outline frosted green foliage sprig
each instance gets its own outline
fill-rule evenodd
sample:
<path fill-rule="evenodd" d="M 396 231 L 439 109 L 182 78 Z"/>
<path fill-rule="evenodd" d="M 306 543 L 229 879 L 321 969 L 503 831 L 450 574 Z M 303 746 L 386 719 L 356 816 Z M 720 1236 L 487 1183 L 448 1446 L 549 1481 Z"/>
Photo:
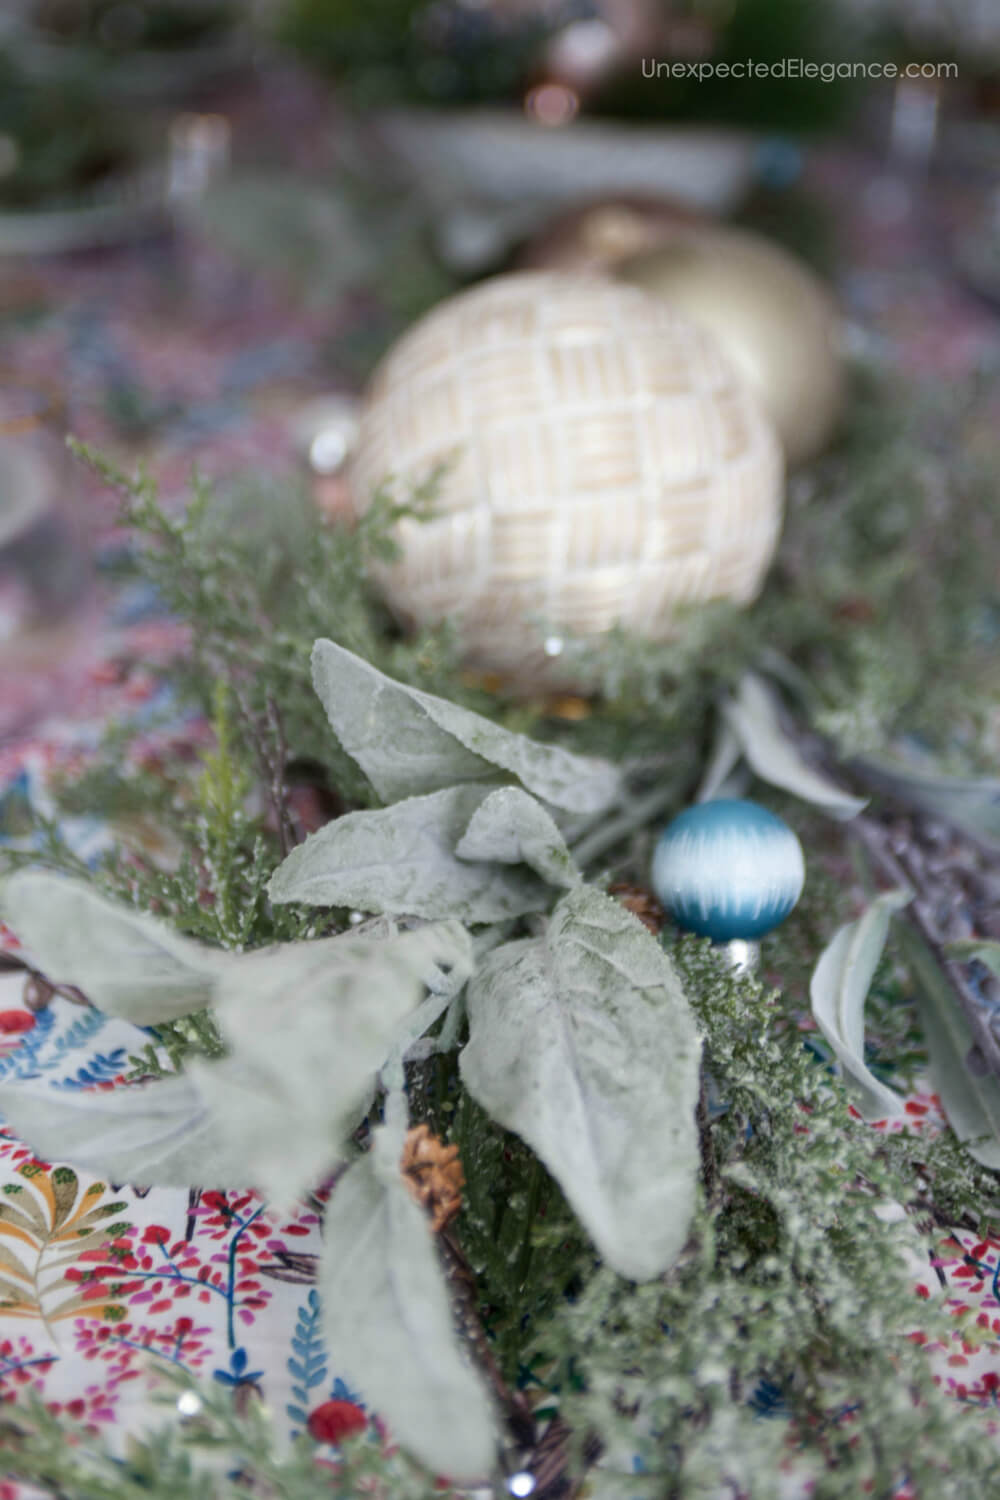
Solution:
<path fill-rule="evenodd" d="M 530 1351 L 560 1392 L 560 1409 L 579 1438 L 595 1431 L 607 1445 L 597 1489 L 603 1499 L 680 1500 L 734 1491 L 765 1500 L 781 1493 L 780 1461 L 796 1452 L 795 1471 L 813 1477 L 819 1500 L 845 1500 L 865 1490 L 887 1498 L 907 1478 L 917 1494 L 959 1499 L 997 1484 L 1000 1460 L 975 1415 L 934 1384 L 925 1352 L 908 1337 L 916 1321 L 930 1339 L 951 1337 L 950 1316 L 936 1299 L 916 1304 L 903 1249 L 925 1257 L 930 1246 L 908 1222 L 884 1223 L 873 1212 L 879 1202 L 898 1201 L 942 1224 L 964 1223 L 975 1232 L 998 1206 L 996 1181 L 953 1154 L 953 1146 L 904 1135 L 880 1136 L 848 1116 L 845 1092 L 788 1033 L 777 995 L 768 996 L 757 981 L 722 972 L 706 943 L 684 938 L 672 952 L 706 1038 L 706 1062 L 725 1107 L 704 1127 L 704 1191 L 684 1253 L 662 1280 L 635 1288 L 603 1267 L 537 1331 Z M 761 1420 L 765 1409 L 791 1423 Z M 950 1179 L 958 1191 L 949 1201 L 944 1185 Z"/>
<path fill-rule="evenodd" d="M 392 674 L 433 690 L 455 680 L 459 652 L 449 630 L 427 631 L 412 642 L 401 641 L 371 585 L 372 567 L 396 554 L 395 528 L 402 518 L 427 519 L 433 512 L 440 471 L 434 469 L 420 485 L 381 489 L 370 509 L 350 528 L 325 520 L 305 486 L 291 479 L 280 493 L 264 492 L 259 483 L 246 478 L 225 491 L 214 489 L 195 473 L 187 505 L 176 511 L 160 503 L 155 479 L 143 471 L 130 476 L 88 446 L 72 441 L 71 447 L 121 498 L 121 523 L 140 543 L 121 567 L 150 585 L 166 609 L 190 628 L 188 648 L 165 668 L 176 698 L 214 719 L 221 682 L 230 694 L 229 715 L 239 710 L 228 753 L 236 772 L 257 784 L 261 778 L 260 751 L 272 752 L 275 722 L 298 760 L 322 763 L 340 799 L 347 805 L 372 802 L 371 786 L 329 733 L 326 719 L 311 686 L 310 652 L 317 635 L 328 634 Z M 87 778 L 72 795 L 78 800 L 86 792 Z M 120 764 L 120 735 L 112 747 Z M 469 702 L 483 697 L 466 691 Z"/>
<path fill-rule="evenodd" d="M 254 1398 L 237 1408 L 230 1394 L 214 1382 L 197 1382 L 188 1372 L 163 1364 L 156 1369 L 164 1385 L 155 1395 L 162 1404 L 162 1417 L 140 1436 L 130 1437 L 123 1457 L 92 1429 L 55 1414 L 30 1390 L 14 1406 L 6 1406 L 0 1424 L 3 1472 L 44 1487 L 45 1492 L 90 1500 L 245 1500 L 248 1492 L 264 1500 L 355 1500 L 362 1492 L 376 1500 L 457 1500 L 458 1492 L 439 1483 L 401 1449 L 388 1446 L 372 1424 L 365 1433 L 342 1439 L 335 1464 L 317 1457 L 316 1447 L 306 1437 L 289 1447 L 279 1445 L 273 1421 L 261 1402 Z M 198 1415 L 178 1420 L 178 1399 L 198 1396 Z"/>
<path fill-rule="evenodd" d="M 628 820 L 630 798 L 623 775 L 612 764 L 537 743 L 447 701 L 395 681 L 342 647 L 319 640 L 313 654 L 314 679 L 335 733 L 389 806 L 346 813 L 291 850 L 268 884 L 272 903 L 357 908 L 378 918 L 363 930 L 239 952 L 179 935 L 158 918 L 122 906 L 74 879 L 30 869 L 10 875 L 0 890 L 0 909 L 45 974 L 78 983 L 107 1012 L 149 1026 L 209 1010 L 227 1051 L 218 1061 L 191 1060 L 182 1073 L 100 1096 L 80 1093 L 55 1104 L 31 1083 L 0 1087 L 0 1107 L 17 1132 L 48 1159 L 64 1158 L 113 1178 L 167 1185 L 258 1186 L 274 1201 L 287 1204 L 341 1161 L 347 1169 L 331 1202 L 318 1276 L 327 1331 L 350 1380 L 426 1466 L 471 1482 L 493 1471 L 498 1437 L 493 1398 L 452 1328 L 448 1294 L 427 1218 L 410 1198 L 399 1169 L 408 1120 L 405 1061 L 415 1048 L 456 1051 L 464 1086 L 490 1117 L 521 1136 L 558 1184 L 606 1263 L 636 1280 L 662 1275 L 682 1250 L 696 1202 L 699 1161 L 695 1118 L 701 1045 L 686 997 L 665 951 L 634 916 L 583 879 L 572 842 L 613 813 Z M 386 1096 L 384 1121 L 359 1159 L 352 1138 L 381 1090 Z M 224 812 L 233 798 L 217 753 L 205 772 Z"/>

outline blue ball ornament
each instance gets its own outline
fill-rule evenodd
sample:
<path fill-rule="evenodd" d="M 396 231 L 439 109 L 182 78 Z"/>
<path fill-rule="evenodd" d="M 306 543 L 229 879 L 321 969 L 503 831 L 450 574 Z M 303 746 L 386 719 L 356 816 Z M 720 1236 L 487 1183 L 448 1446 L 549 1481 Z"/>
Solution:
<path fill-rule="evenodd" d="M 691 806 L 673 820 L 660 836 L 653 858 L 652 882 L 658 898 L 680 926 L 718 942 L 755 939 L 777 927 L 793 910 L 803 887 L 805 872 L 802 848 L 796 835 L 781 818 L 751 800 L 719 799 Z"/>

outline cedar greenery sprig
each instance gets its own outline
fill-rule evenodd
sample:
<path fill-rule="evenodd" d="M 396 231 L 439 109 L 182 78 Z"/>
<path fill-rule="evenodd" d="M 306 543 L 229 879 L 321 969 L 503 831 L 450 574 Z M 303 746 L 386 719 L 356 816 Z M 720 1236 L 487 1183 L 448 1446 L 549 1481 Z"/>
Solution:
<path fill-rule="evenodd" d="M 404 644 L 370 585 L 372 565 L 395 556 L 394 529 L 402 518 L 425 519 L 432 514 L 440 471 L 399 493 L 385 485 L 368 511 L 349 527 L 327 523 L 303 488 L 291 479 L 279 498 L 252 485 L 218 495 L 197 473 L 192 477 L 190 502 L 175 515 L 159 502 L 156 480 L 143 471 L 128 476 L 106 457 L 73 439 L 70 449 L 121 497 L 120 523 L 142 541 L 142 546 L 119 566 L 145 580 L 168 611 L 189 628 L 186 648 L 166 669 L 178 700 L 212 718 L 220 680 L 228 686 L 241 716 L 239 728 L 257 732 L 234 734 L 230 757 L 243 763 L 255 786 L 260 778 L 260 729 L 276 726 L 300 763 L 320 762 L 343 805 L 369 803 L 370 789 L 352 761 L 331 742 L 326 721 L 312 691 L 309 662 L 313 642 L 320 634 L 333 634 L 348 647 L 396 675 L 430 689 L 455 675 L 458 648 L 449 630 L 429 632 Z"/>
<path fill-rule="evenodd" d="M 336 1463 L 318 1458 L 313 1441 L 303 1436 L 289 1448 L 279 1448 L 270 1415 L 256 1396 L 238 1407 L 217 1384 L 203 1383 L 164 1361 L 156 1367 L 165 1388 L 159 1393 L 164 1412 L 163 1421 L 147 1433 L 129 1439 L 124 1457 L 112 1452 L 104 1439 L 80 1424 L 55 1416 L 32 1390 L 13 1407 L 5 1407 L 0 1429 L 1 1471 L 24 1481 L 33 1481 L 66 1500 L 182 1500 L 245 1500 L 248 1494 L 263 1500 L 354 1500 L 362 1492 L 378 1500 L 457 1500 L 455 1490 L 443 1488 L 398 1448 L 390 1448 L 375 1429 L 342 1440 Z M 177 1400 L 194 1395 L 198 1400 L 197 1415 L 180 1420 Z"/>
<path fill-rule="evenodd" d="M 914 1258 L 934 1255 L 941 1225 L 960 1224 L 980 1235 L 995 1227 L 1000 1203 L 997 1180 L 963 1155 L 950 1136 L 880 1135 L 849 1117 L 844 1089 L 800 1044 L 786 1004 L 753 979 L 724 972 L 706 942 L 686 937 L 671 949 L 705 1032 L 707 1065 L 720 1101 L 709 1126 L 714 1190 L 705 1192 L 685 1254 L 663 1280 L 636 1288 L 602 1268 L 535 1333 L 530 1346 L 539 1360 L 561 1350 L 548 1374 L 575 1435 L 597 1431 L 609 1446 L 625 1436 L 641 1462 L 626 1478 L 602 1477 L 600 1495 L 672 1500 L 726 1491 L 764 1497 L 778 1493 L 780 1459 L 795 1451 L 820 1500 L 845 1500 L 863 1490 L 888 1498 L 907 1479 L 919 1495 L 963 1498 L 972 1489 L 996 1483 L 1000 1462 L 973 1414 L 933 1382 L 926 1352 L 910 1335 L 917 1322 L 930 1342 L 951 1339 L 956 1324 L 939 1297 L 918 1305 L 899 1258 L 905 1246 Z M 906 1204 L 916 1219 L 931 1218 L 929 1231 L 879 1220 L 875 1209 L 889 1202 Z M 787 1417 L 792 1426 L 760 1419 L 764 1410 Z M 967 1346 L 977 1341 L 967 1323 L 960 1331 Z M 928 1263 L 927 1285 L 937 1287 Z"/>

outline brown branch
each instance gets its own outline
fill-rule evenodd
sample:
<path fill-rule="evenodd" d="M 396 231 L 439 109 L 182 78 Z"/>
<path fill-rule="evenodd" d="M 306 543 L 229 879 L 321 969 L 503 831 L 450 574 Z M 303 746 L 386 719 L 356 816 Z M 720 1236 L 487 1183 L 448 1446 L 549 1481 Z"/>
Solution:
<path fill-rule="evenodd" d="M 717 1191 L 719 1179 L 718 1167 L 708 1108 L 707 1087 L 703 1070 L 701 1078 L 696 1112 L 703 1180 L 707 1199 L 711 1203 L 714 1199 Z"/>
<path fill-rule="evenodd" d="M 282 855 L 286 857 L 298 842 L 288 807 L 286 773 L 288 755 L 283 726 L 278 709 L 271 695 L 266 698 L 266 723 L 272 744 L 268 739 L 259 717 L 253 711 L 240 684 L 231 677 L 231 684 L 240 714 L 245 725 L 258 762 L 268 802 L 273 814 Z"/>
<path fill-rule="evenodd" d="M 479 1315 L 476 1278 L 452 1232 L 446 1229 L 436 1237 L 450 1286 L 454 1308 L 462 1330 L 469 1342 L 477 1364 L 489 1383 L 514 1445 L 519 1466 L 531 1473 L 535 1480 L 534 1500 L 573 1500 L 579 1489 L 568 1473 L 568 1441 L 572 1431 L 563 1419 L 557 1418 L 548 1424 L 540 1438 L 530 1402 L 522 1393 L 512 1390 L 504 1378 Z M 603 1446 L 593 1434 L 584 1439 L 583 1456 L 588 1466 L 597 1461 Z"/>
<path fill-rule="evenodd" d="M 59 996 L 77 1005 L 90 1006 L 91 1002 L 79 988 L 73 985 L 52 983 L 44 974 L 25 964 L 26 974 L 22 998 L 27 1009 L 36 1013 L 47 1008 L 54 996 Z"/>
<path fill-rule="evenodd" d="M 883 822 L 869 814 L 860 814 L 848 825 L 863 845 L 877 871 L 892 884 L 914 890 L 915 898 L 901 915 L 915 928 L 947 981 L 972 1032 L 984 1063 L 991 1073 L 1000 1078 L 1000 1043 L 992 1032 L 981 1000 L 969 982 L 964 966 L 946 955 L 944 945 L 955 933 L 941 931 L 938 910 L 929 885 L 936 873 L 926 868 L 915 839 L 894 840 Z M 876 790 L 887 790 L 861 763 L 854 762 L 847 769 L 838 762 L 829 744 L 815 731 L 805 730 L 783 711 L 780 718 L 787 733 L 794 739 L 805 758 L 828 774 L 849 770 Z M 978 848 L 978 842 L 964 829 L 958 829 L 942 814 L 939 820 Z M 899 802 L 899 790 L 893 786 L 892 795 Z M 954 912 L 944 918 L 950 927 Z"/>
<path fill-rule="evenodd" d="M 270 792 L 278 827 L 278 835 L 283 855 L 288 856 L 297 841 L 288 805 L 286 773 L 288 760 L 287 744 L 282 719 L 273 697 L 269 693 L 266 698 L 267 721 L 274 740 L 275 751 L 271 766 L 271 783 Z"/>
<path fill-rule="evenodd" d="M 961 964 L 947 957 L 943 950 L 941 935 L 934 920 L 932 904 L 926 890 L 924 872 L 912 861 L 901 862 L 887 847 L 888 835 L 883 826 L 870 817 L 859 815 L 853 822 L 852 827 L 878 871 L 896 886 L 916 888 L 915 898 L 902 914 L 918 932 L 946 978 L 974 1037 L 983 1059 L 992 1073 L 1000 1078 L 1000 1046 L 990 1027 L 979 998 L 970 984 Z"/>
<path fill-rule="evenodd" d="M 537 1437 L 535 1420 L 529 1402 L 523 1394 L 513 1391 L 505 1381 L 478 1313 L 478 1300 L 475 1276 L 453 1234 L 446 1230 L 438 1235 L 437 1240 L 450 1288 L 455 1312 L 462 1329 L 471 1346 L 477 1363 L 488 1381 L 513 1437 L 520 1448 L 533 1448 Z"/>

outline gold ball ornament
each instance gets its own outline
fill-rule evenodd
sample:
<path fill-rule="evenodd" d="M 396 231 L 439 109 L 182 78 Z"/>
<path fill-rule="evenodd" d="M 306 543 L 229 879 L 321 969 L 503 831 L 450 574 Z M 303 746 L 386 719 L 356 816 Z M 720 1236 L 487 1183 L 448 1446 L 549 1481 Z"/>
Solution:
<path fill-rule="evenodd" d="M 776 544 L 782 513 L 782 456 L 774 430 L 757 399 L 711 338 L 676 311 L 633 287 L 609 279 L 544 272 L 502 275 L 442 302 L 401 338 L 376 370 L 363 407 L 351 482 L 356 507 L 363 512 L 387 478 L 418 483 L 440 464 L 447 464 L 432 520 L 400 522 L 401 557 L 381 575 L 387 600 L 404 623 L 426 625 L 455 620 L 462 630 L 470 661 L 526 681 L 549 675 L 561 632 L 593 638 L 617 623 L 651 639 L 673 635 L 679 607 L 716 599 L 747 602 L 756 595 Z"/>
<path fill-rule="evenodd" d="M 831 439 L 842 404 L 844 381 L 838 310 L 833 298 L 819 278 L 795 256 L 753 233 L 721 228 L 679 229 L 669 243 L 619 264 L 616 274 L 677 308 L 715 336 L 739 370 L 755 388 L 778 429 L 790 466 L 818 455 Z"/>

